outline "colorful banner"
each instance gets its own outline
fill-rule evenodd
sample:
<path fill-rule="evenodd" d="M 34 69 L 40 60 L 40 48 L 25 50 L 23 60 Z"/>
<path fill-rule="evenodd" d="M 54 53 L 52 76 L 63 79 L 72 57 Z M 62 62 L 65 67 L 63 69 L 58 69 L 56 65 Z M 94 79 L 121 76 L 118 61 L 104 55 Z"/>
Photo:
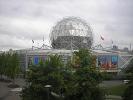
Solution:
<path fill-rule="evenodd" d="M 116 55 L 101 55 L 97 56 L 98 63 L 98 67 L 101 67 L 99 68 L 107 70 L 117 68 L 118 64 L 118 56 Z"/>
<path fill-rule="evenodd" d="M 40 57 L 36 56 L 34 58 L 34 63 L 35 65 L 39 64 L 39 58 Z"/>
<path fill-rule="evenodd" d="M 118 56 L 112 56 L 111 62 L 112 64 L 112 68 L 116 68 L 118 65 Z"/>
<path fill-rule="evenodd" d="M 39 64 L 40 61 L 45 62 L 47 57 L 48 56 L 42 55 L 44 56 L 32 56 L 28 57 L 28 66 L 35 65 Z"/>

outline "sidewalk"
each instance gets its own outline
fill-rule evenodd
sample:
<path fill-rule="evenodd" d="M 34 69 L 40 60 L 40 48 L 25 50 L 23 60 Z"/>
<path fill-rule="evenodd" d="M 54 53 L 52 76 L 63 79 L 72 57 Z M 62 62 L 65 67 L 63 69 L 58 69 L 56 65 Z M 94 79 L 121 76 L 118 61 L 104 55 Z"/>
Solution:
<path fill-rule="evenodd" d="M 9 88 L 8 85 L 9 83 L 4 82 L 0 82 L 0 100 L 21 100 L 21 98 L 19 96 L 19 92 L 18 91 L 14 91 L 13 92 L 14 88 Z M 16 79 L 15 83 L 16 82 L 19 86 L 20 84 L 20 88 L 24 86 L 25 84 L 24 79 Z"/>
<path fill-rule="evenodd" d="M 122 97 L 121 96 L 111 95 L 107 95 L 106 98 L 106 100 L 122 100 Z"/>

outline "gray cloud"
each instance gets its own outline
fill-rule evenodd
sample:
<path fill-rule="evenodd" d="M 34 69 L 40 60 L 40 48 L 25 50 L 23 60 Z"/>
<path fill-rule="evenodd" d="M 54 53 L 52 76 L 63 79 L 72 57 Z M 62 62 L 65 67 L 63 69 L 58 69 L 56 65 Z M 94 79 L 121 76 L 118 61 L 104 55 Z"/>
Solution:
<path fill-rule="evenodd" d="M 133 5 L 133 1 L 131 0 L 1 0 L 0 3 L 0 50 L 4 48 L 27 48 L 32 46 L 31 42 L 32 38 L 34 40 L 41 41 L 42 37 L 44 36 L 46 42 L 48 45 L 49 38 L 49 34 L 52 27 L 56 22 L 66 16 L 76 16 L 86 20 L 92 26 L 94 33 L 95 39 L 95 43 L 99 43 L 97 42 L 100 41 L 100 35 L 108 39 L 105 43 L 113 39 L 116 43 L 121 41 L 125 39 L 126 43 L 133 42 L 132 37 L 133 39 L 133 28 L 132 30 L 133 22 L 133 9 L 132 11 Z M 117 38 L 120 37 L 119 39 Z"/>

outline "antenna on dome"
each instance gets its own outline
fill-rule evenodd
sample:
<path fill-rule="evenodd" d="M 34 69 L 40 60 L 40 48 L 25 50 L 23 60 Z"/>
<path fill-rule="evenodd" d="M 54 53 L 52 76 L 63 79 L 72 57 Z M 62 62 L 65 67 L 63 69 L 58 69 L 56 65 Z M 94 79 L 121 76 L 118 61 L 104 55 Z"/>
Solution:
<path fill-rule="evenodd" d="M 45 44 L 44 41 L 44 35 L 43 38 L 43 43 L 42 48 L 44 49 Z"/>
<path fill-rule="evenodd" d="M 40 49 L 51 49 L 52 47 L 45 44 L 44 39 L 44 35 L 43 37 L 43 43 Z"/>

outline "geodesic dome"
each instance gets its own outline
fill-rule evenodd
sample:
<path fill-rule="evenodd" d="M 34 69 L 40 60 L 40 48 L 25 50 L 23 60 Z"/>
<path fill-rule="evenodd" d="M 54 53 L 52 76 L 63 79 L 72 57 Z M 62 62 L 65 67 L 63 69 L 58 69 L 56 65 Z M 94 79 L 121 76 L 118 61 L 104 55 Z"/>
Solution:
<path fill-rule="evenodd" d="M 51 44 L 54 49 L 74 49 L 87 48 L 91 48 L 93 41 L 92 31 L 89 25 L 83 20 L 79 18 L 75 17 L 67 17 L 69 18 L 64 18 L 64 19 L 58 22 L 57 23 L 53 28 L 50 35 Z"/>

